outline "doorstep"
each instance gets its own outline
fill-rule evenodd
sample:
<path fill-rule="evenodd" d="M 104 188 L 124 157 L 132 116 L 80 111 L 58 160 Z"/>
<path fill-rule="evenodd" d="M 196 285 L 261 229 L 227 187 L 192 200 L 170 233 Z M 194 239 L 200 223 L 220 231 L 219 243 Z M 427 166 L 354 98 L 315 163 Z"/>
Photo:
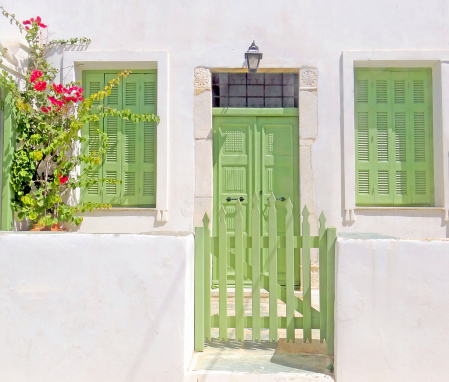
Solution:
<path fill-rule="evenodd" d="M 206 343 L 204 352 L 195 352 L 188 372 L 186 376 L 185 382 L 226 382 L 231 380 L 237 382 L 265 382 L 272 381 L 281 382 L 285 381 L 294 382 L 304 382 L 308 381 L 319 382 L 327 382 L 334 381 L 333 375 L 327 367 L 333 363 L 333 358 L 325 354 L 326 345 L 314 340 L 312 344 L 304 344 L 301 339 L 293 343 L 286 343 L 285 338 L 281 338 L 278 343 L 274 343 L 266 341 L 257 342 L 245 341 L 243 343 L 234 341 L 220 342 L 216 339 Z"/>

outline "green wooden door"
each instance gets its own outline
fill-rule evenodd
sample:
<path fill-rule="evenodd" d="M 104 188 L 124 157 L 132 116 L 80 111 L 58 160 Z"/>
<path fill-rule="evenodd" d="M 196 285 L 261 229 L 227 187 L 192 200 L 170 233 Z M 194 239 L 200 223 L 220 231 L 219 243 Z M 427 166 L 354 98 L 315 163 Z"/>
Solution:
<path fill-rule="evenodd" d="M 294 205 L 295 221 L 295 234 L 299 235 L 299 190 L 298 121 L 297 117 L 231 116 L 233 117 L 214 117 L 213 124 L 214 174 L 214 209 L 213 230 L 218 230 L 218 212 L 223 205 L 226 212 L 228 235 L 233 236 L 235 228 L 234 223 L 236 201 L 241 200 L 243 208 L 243 225 L 245 233 L 251 231 L 250 207 L 255 192 L 260 198 L 260 209 L 264 223 L 261 229 L 267 232 L 268 198 L 272 191 L 277 199 L 278 221 L 278 231 L 281 236 L 285 230 L 284 222 L 285 214 L 285 202 L 289 197 Z M 285 253 L 281 249 L 278 254 L 278 277 L 281 284 L 285 283 Z M 233 284 L 233 258 L 231 249 L 229 253 L 229 283 Z M 295 255 L 296 283 L 299 286 L 299 256 Z M 267 255 L 264 251 L 262 255 L 263 272 L 268 272 Z M 218 278 L 217 270 L 214 266 L 213 273 L 214 285 Z M 251 256 L 246 252 L 246 261 L 251 265 Z"/>

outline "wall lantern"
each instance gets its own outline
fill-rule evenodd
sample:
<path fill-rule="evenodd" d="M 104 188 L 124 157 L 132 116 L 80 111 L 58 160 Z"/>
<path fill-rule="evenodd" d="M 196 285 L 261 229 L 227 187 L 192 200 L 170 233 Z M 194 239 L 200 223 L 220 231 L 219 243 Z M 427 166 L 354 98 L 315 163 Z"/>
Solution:
<path fill-rule="evenodd" d="M 255 40 L 253 42 L 246 53 L 245 54 L 245 58 L 247 61 L 248 72 L 251 73 L 257 73 L 260 61 L 261 58 L 262 60 L 262 53 L 259 52 L 258 48 L 255 44 Z"/>

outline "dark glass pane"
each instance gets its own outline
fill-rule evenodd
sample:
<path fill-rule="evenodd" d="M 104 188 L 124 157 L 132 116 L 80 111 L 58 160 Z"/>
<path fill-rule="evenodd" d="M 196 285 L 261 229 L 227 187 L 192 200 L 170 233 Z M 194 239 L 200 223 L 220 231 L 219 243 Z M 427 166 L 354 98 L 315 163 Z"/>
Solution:
<path fill-rule="evenodd" d="M 294 106 L 294 98 L 292 97 L 284 97 L 283 100 L 283 107 L 293 108 Z"/>
<path fill-rule="evenodd" d="M 229 73 L 229 83 L 237 85 L 237 84 L 246 85 L 246 74 L 244 73 Z"/>
<path fill-rule="evenodd" d="M 264 95 L 264 86 L 258 85 L 248 85 L 247 90 L 248 97 L 263 97 Z"/>
<path fill-rule="evenodd" d="M 284 85 L 283 88 L 283 96 L 292 97 L 294 96 L 294 85 Z"/>
<path fill-rule="evenodd" d="M 241 108 L 247 107 L 246 104 L 246 97 L 233 97 L 229 98 L 229 107 L 243 107 Z"/>
<path fill-rule="evenodd" d="M 220 104 L 220 99 L 219 97 L 215 97 L 212 99 L 213 105 L 213 107 L 218 107 L 222 106 Z"/>
<path fill-rule="evenodd" d="M 246 97 L 246 85 L 229 85 L 229 95 L 232 97 L 238 96 L 239 97 Z"/>
<path fill-rule="evenodd" d="M 262 73 L 248 73 L 247 78 L 247 84 L 250 85 L 263 85 L 264 83 L 264 74 Z"/>
<path fill-rule="evenodd" d="M 265 86 L 265 96 L 268 97 L 282 97 L 282 86 L 280 85 L 276 86 Z"/>
<path fill-rule="evenodd" d="M 228 107 L 229 105 L 229 99 L 226 97 L 221 97 L 220 100 L 220 107 Z"/>
<path fill-rule="evenodd" d="M 229 73 L 219 73 L 219 84 L 222 85 L 228 84 L 229 80 Z"/>
<path fill-rule="evenodd" d="M 220 96 L 220 90 L 219 86 L 215 85 L 212 85 L 212 96 Z"/>
<path fill-rule="evenodd" d="M 265 98 L 265 107 L 271 108 L 275 108 L 282 107 L 282 98 Z"/>
<path fill-rule="evenodd" d="M 252 108 L 263 108 L 265 103 L 263 97 L 259 98 L 256 98 L 248 97 L 247 102 L 247 107 Z"/>
<path fill-rule="evenodd" d="M 229 86 L 227 85 L 220 85 L 219 90 L 220 88 L 220 96 L 227 96 L 225 97 L 229 96 Z"/>
<path fill-rule="evenodd" d="M 295 81 L 295 76 L 298 76 L 294 73 L 283 73 L 283 84 L 286 85 L 294 85 Z"/>
<path fill-rule="evenodd" d="M 219 78 L 220 74 L 218 73 L 212 73 L 212 84 L 219 84 Z"/>
<path fill-rule="evenodd" d="M 268 85 L 282 85 L 282 73 L 266 73 L 265 76 L 265 84 Z"/>

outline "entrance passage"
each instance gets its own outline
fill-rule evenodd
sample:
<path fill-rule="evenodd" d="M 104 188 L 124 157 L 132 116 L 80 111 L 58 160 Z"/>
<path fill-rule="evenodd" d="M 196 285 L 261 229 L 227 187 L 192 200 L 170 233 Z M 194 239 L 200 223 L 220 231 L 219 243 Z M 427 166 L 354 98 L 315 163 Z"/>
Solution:
<path fill-rule="evenodd" d="M 218 212 L 223 207 L 226 213 L 227 234 L 230 241 L 235 235 L 235 224 L 236 202 L 240 201 L 242 208 L 244 236 L 248 236 L 248 232 L 252 232 L 252 220 L 250 215 L 254 194 L 258 197 L 258 207 L 261 215 L 260 236 L 268 234 L 269 196 L 273 193 L 276 199 L 277 223 L 277 232 L 282 236 L 285 232 L 286 201 L 290 199 L 293 205 L 294 235 L 299 235 L 300 230 L 299 207 L 299 158 L 298 149 L 299 139 L 297 109 L 274 109 L 279 114 L 290 110 L 292 116 L 260 116 L 270 114 L 268 109 L 239 109 L 240 113 L 234 111 L 228 115 L 213 116 L 214 204 L 213 229 L 216 233 L 218 229 Z M 277 260 L 278 284 L 285 285 L 286 273 L 286 263 L 285 248 L 279 248 Z M 228 246 L 228 285 L 232 286 L 235 282 L 233 261 L 234 257 L 232 246 Z M 294 258 L 295 284 L 298 288 L 300 281 L 299 249 L 295 248 Z M 261 252 L 261 271 L 268 275 L 268 251 L 264 248 Z M 218 268 L 213 266 L 213 284 L 218 285 Z M 252 266 L 252 256 L 246 250 L 243 259 Z M 243 280 L 248 287 L 252 283 L 249 279 Z M 260 113 L 254 117 L 254 112 Z"/>

